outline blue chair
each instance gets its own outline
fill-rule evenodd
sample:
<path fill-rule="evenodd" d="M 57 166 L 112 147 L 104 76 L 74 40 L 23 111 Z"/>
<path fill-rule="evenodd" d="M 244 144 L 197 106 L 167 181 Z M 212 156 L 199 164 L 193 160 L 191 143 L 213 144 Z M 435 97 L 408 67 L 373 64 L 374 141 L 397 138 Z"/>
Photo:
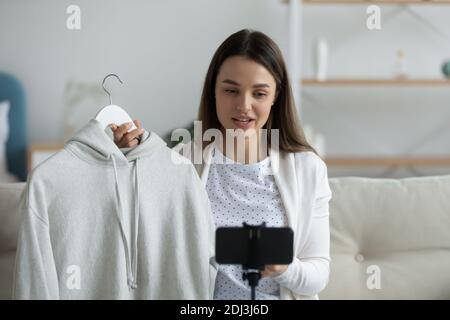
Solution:
<path fill-rule="evenodd" d="M 0 72 L 0 101 L 7 100 L 10 102 L 9 120 L 9 128 L 10 126 L 9 137 L 6 146 L 6 155 L 8 167 L 8 171 L 18 177 L 20 180 L 25 181 L 27 177 L 27 162 L 26 164 L 27 146 L 26 103 L 25 94 L 23 87 L 17 79 L 11 75 Z"/>

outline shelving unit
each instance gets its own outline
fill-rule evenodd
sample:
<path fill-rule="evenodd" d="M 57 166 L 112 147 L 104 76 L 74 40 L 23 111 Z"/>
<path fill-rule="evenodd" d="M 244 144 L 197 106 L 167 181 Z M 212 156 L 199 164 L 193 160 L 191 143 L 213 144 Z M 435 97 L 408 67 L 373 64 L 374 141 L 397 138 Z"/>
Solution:
<path fill-rule="evenodd" d="M 302 9 L 303 5 L 340 5 L 368 5 L 372 4 L 381 5 L 446 5 L 450 4 L 450 0 L 343 0 L 281 0 L 285 3 L 289 4 L 290 11 L 290 45 L 289 49 L 290 63 L 290 68 L 295 71 L 292 79 L 297 79 L 294 90 L 302 91 L 302 87 L 364 86 L 418 87 L 418 86 L 429 87 L 441 87 L 450 86 L 450 80 L 446 79 L 416 78 L 402 78 L 398 79 L 380 78 L 340 78 L 328 79 L 324 81 L 313 79 L 304 78 L 300 80 L 301 71 L 294 58 L 301 61 L 301 45 L 300 32 Z M 400 167 L 412 167 L 416 166 L 437 167 L 450 167 L 450 155 L 428 156 L 401 155 L 397 156 L 334 156 L 330 155 L 324 159 L 328 166 L 351 167 L 361 167 L 380 166 L 393 168 Z M 300 100 L 300 94 L 295 98 Z"/>
<path fill-rule="evenodd" d="M 430 5 L 443 4 L 450 4 L 450 0 L 297 0 L 305 4 L 368 4 L 366 5 L 373 4 L 385 5 L 394 4 L 396 5 L 401 4 Z M 282 2 L 287 3 L 291 2 L 288 0 L 282 0 Z"/>
<path fill-rule="evenodd" d="M 301 82 L 303 86 L 368 86 L 373 86 L 371 85 L 380 86 L 450 86 L 450 80 L 442 79 L 377 79 L 373 78 L 361 79 L 342 78 L 338 79 L 328 79 L 324 81 L 320 81 L 313 79 L 303 79 Z"/>

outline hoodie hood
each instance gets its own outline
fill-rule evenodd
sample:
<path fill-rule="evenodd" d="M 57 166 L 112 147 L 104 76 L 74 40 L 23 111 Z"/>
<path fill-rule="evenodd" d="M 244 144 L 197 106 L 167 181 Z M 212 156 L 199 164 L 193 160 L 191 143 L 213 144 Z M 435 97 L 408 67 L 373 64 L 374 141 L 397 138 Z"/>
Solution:
<path fill-rule="evenodd" d="M 140 144 L 124 154 L 123 149 L 119 149 L 113 141 L 111 130 L 102 130 L 100 123 L 96 120 L 92 118 L 84 127 L 74 134 L 74 136 L 67 141 L 66 146 L 73 152 L 87 161 L 91 161 L 103 163 L 111 163 L 111 158 L 114 157 L 117 164 L 121 165 L 126 164 L 139 158 L 144 158 L 150 156 L 159 149 L 167 145 L 156 133 L 145 131 L 143 138 Z"/>
<path fill-rule="evenodd" d="M 137 276 L 138 254 L 138 239 L 140 209 L 139 160 L 149 157 L 162 148 L 166 147 L 166 144 L 159 136 L 152 132 L 145 132 L 141 143 L 132 149 L 119 149 L 116 145 L 113 140 L 112 132 L 109 130 L 110 135 L 103 129 L 97 120 L 91 119 L 89 123 L 75 134 L 66 144 L 66 148 L 68 149 L 87 162 L 105 164 L 111 165 L 113 170 L 107 172 L 114 175 L 116 200 L 115 205 L 117 218 L 125 254 L 128 288 L 131 290 L 138 288 Z M 132 193 L 134 198 L 134 208 L 132 216 L 130 219 L 131 230 L 128 234 L 124 226 L 123 197 L 120 192 L 118 176 L 118 167 L 123 166 L 130 166 L 134 166 L 134 181 Z"/>

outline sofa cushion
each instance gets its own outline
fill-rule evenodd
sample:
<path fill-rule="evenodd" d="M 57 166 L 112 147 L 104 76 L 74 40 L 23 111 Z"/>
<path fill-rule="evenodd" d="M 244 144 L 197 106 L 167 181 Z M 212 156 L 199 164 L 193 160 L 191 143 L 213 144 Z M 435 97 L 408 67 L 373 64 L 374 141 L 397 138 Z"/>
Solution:
<path fill-rule="evenodd" d="M 12 292 L 13 280 L 14 270 L 15 256 L 16 250 L 9 250 L 0 254 L 0 300 L 8 300 L 12 298 Z"/>
<path fill-rule="evenodd" d="M 332 259 L 330 280 L 328 286 L 320 295 L 320 299 L 450 299 L 450 174 L 449 176 L 423 177 L 399 179 L 376 179 L 351 177 L 330 179 L 330 184 L 333 194 L 333 198 L 330 203 L 331 252 Z"/>
<path fill-rule="evenodd" d="M 25 188 L 26 183 L 0 183 L 0 254 L 5 251 L 15 249 L 16 245 L 20 221 L 20 212 L 19 207 L 20 199 Z"/>

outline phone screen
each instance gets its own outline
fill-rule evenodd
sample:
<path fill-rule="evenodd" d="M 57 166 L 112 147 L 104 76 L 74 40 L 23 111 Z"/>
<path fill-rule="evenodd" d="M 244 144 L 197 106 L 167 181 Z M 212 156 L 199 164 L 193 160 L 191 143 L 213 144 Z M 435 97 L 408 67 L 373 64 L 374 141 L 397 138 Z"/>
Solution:
<path fill-rule="evenodd" d="M 291 228 L 287 227 L 264 227 L 259 229 L 259 237 L 255 237 L 256 233 L 255 230 L 251 231 L 248 227 L 221 227 L 216 230 L 216 261 L 220 264 L 229 264 L 256 265 L 261 266 L 271 264 L 291 264 L 293 257 L 293 232 Z M 256 238 L 258 240 L 251 240 Z"/>

